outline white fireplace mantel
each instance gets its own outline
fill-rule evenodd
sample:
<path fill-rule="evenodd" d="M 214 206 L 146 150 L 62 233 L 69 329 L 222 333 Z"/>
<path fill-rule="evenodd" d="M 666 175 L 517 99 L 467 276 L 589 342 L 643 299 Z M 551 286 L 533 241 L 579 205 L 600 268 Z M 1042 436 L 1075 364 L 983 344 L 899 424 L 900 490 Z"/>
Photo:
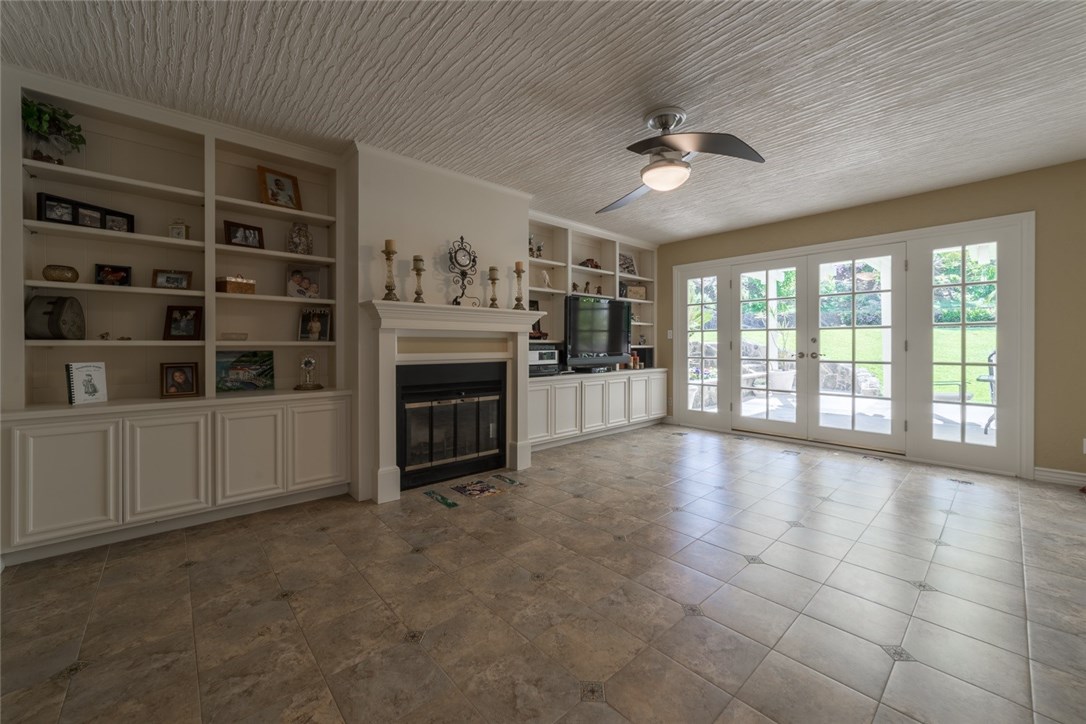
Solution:
<path fill-rule="evenodd" d="M 508 362 L 507 383 L 508 415 L 506 465 L 513 469 L 523 469 L 531 465 L 531 446 L 528 440 L 528 336 L 534 323 L 544 316 L 543 312 L 374 300 L 361 303 L 359 344 L 367 353 L 360 355 L 359 378 L 365 388 L 359 396 L 360 431 L 363 437 L 360 443 L 359 476 L 362 480 L 354 495 L 361 499 L 369 497 L 381 504 L 400 498 L 400 471 L 396 462 L 396 365 L 422 361 L 433 362 L 433 357 L 403 353 L 399 348 L 400 338 L 420 335 L 458 338 L 470 335 L 507 339 L 506 352 L 476 355 L 472 358 L 501 360 Z M 463 360 L 450 357 L 450 362 Z"/>

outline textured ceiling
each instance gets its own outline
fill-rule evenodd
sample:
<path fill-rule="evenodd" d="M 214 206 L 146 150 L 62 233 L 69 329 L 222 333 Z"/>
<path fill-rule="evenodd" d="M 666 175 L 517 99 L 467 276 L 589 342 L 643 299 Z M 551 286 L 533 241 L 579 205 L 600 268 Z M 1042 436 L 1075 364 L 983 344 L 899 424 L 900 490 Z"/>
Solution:
<path fill-rule="evenodd" d="M 850 206 L 1086 157 L 1086 5 L 1082 2 L 489 2 L 443 3 L 281 2 L 5 2 L 1 12 L 2 61 L 157 104 L 324 148 L 359 141 L 533 194 L 532 208 L 646 240 L 666 241 Z M 652 194 L 623 209 L 596 217 L 593 212 L 637 187 L 643 159 L 624 147 L 651 134 L 642 124 L 643 113 L 659 105 L 681 105 L 690 113 L 686 130 L 730 132 L 747 141 L 768 160 L 762 165 L 723 157 L 699 156 L 689 183 L 675 192 Z"/>

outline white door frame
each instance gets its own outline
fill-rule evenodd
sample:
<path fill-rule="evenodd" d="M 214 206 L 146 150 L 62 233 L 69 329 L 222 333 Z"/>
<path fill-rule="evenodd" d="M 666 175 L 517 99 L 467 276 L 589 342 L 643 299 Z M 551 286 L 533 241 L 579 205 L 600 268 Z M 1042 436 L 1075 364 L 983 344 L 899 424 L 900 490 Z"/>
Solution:
<path fill-rule="evenodd" d="M 673 312 L 672 398 L 673 402 L 672 418 L 677 422 L 700 426 L 682 415 L 685 398 L 685 341 L 678 336 L 685 327 L 685 278 L 715 273 L 726 278 L 732 265 L 773 261 L 803 255 L 844 250 L 890 243 L 932 238 L 997 228 L 1013 227 L 1021 240 L 1019 258 L 1006 260 L 1017 264 L 1021 274 L 1021 291 L 1017 309 L 1020 326 L 1021 353 L 1017 383 L 1020 399 L 1018 470 L 1014 471 L 1021 478 L 1034 479 L 1035 389 L 1035 212 L 1030 211 L 1002 216 L 791 248 L 679 265 L 672 268 Z M 731 416 L 722 408 L 718 424 L 711 425 L 711 429 L 731 432 Z M 719 319 L 731 319 L 730 297 L 727 302 L 721 301 Z M 731 356 L 725 354 L 721 356 L 720 378 L 730 373 L 724 364 Z M 905 458 L 919 462 L 942 462 L 911 457 L 907 447 Z"/>

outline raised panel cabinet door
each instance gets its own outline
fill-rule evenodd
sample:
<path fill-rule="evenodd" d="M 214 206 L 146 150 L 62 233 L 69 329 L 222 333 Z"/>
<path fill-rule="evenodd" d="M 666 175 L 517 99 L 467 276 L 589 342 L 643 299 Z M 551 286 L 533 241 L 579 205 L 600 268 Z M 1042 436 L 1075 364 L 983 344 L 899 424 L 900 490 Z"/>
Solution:
<path fill-rule="evenodd" d="M 209 413 L 188 414 L 126 419 L 124 424 L 125 440 L 125 522 L 151 520 L 210 507 Z"/>
<path fill-rule="evenodd" d="M 666 416 L 667 410 L 667 380 L 666 375 L 652 375 L 649 379 L 649 417 L 653 418 Z"/>
<path fill-rule="evenodd" d="M 14 429 L 12 469 L 14 473 L 12 500 L 16 523 L 12 538 L 13 545 L 52 541 L 121 526 L 122 521 L 121 498 L 121 420 L 111 419 L 68 424 L 49 424 L 33 425 Z"/>
<path fill-rule="evenodd" d="M 605 380 L 586 380 L 581 382 L 583 403 L 582 412 L 582 431 L 587 432 L 607 427 L 607 386 Z"/>
<path fill-rule="evenodd" d="M 288 407 L 289 424 L 288 435 L 291 453 L 291 474 L 287 488 L 294 490 L 348 481 L 349 424 L 346 400 L 339 399 L 304 404 L 298 404 Z"/>
<path fill-rule="evenodd" d="M 528 438 L 530 442 L 537 442 L 550 439 L 552 435 L 551 414 L 551 399 L 553 392 L 553 386 L 548 384 L 530 385 L 528 393 Z"/>
<path fill-rule="evenodd" d="M 627 424 L 628 420 L 628 400 L 629 378 L 613 379 L 607 381 L 607 417 L 606 422 L 607 426 Z"/>
<path fill-rule="evenodd" d="M 216 472 L 216 504 L 231 503 L 273 496 L 285 492 L 284 407 L 275 407 L 221 411 L 216 413 Z"/>
<path fill-rule="evenodd" d="M 581 411 L 580 398 L 580 392 L 581 386 L 579 382 L 556 383 L 553 388 L 553 428 L 554 436 L 558 437 L 576 434 L 580 432 L 580 415 Z"/>
<path fill-rule="evenodd" d="M 648 413 L 649 378 L 646 375 L 641 377 L 631 377 L 629 381 L 630 398 L 629 403 L 629 421 L 634 422 L 647 419 Z"/>

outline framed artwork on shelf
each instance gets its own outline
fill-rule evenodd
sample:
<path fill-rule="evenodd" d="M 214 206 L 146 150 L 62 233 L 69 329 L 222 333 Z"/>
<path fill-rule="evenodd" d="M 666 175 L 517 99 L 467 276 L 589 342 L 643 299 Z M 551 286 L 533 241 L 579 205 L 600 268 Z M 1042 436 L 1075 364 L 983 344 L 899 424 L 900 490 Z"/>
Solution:
<path fill-rule="evenodd" d="M 131 286 L 132 270 L 130 266 L 95 264 L 95 278 L 94 283 L 99 285 L 116 286 Z"/>
<path fill-rule="evenodd" d="M 189 397 L 198 395 L 198 367 L 196 363 L 160 363 L 161 398 Z"/>
<path fill-rule="evenodd" d="M 264 243 L 263 228 L 232 221 L 224 220 L 224 240 L 226 244 L 251 248 L 264 249 Z"/>
<path fill-rule="evenodd" d="M 325 298 L 323 290 L 323 269 L 318 267 L 291 267 L 286 284 L 286 295 L 293 298 L 303 298 L 320 299 Z"/>
<path fill-rule="evenodd" d="M 647 300 L 647 287 L 640 285 L 627 285 L 627 298 L 637 300 Z"/>
<path fill-rule="evenodd" d="M 619 271 L 622 273 L 628 274 L 636 276 L 637 274 L 636 264 L 634 258 L 630 255 L 621 252 L 618 254 L 619 264 Z"/>
<path fill-rule="evenodd" d="M 327 308 L 302 308 L 300 315 L 298 337 L 298 341 L 320 341 L 325 342 L 330 340 L 331 326 L 331 310 Z"/>
<path fill-rule="evenodd" d="M 38 220 L 69 224 L 74 223 L 76 215 L 76 202 L 71 200 L 42 193 L 38 193 L 37 197 L 38 203 Z"/>
<path fill-rule="evenodd" d="M 105 229 L 113 231 L 134 232 L 134 216 L 129 214 L 45 193 L 39 192 L 37 196 L 37 218 L 41 221 L 76 225 L 91 228 Z"/>
<path fill-rule="evenodd" d="M 106 210 L 104 218 L 104 223 L 107 230 L 131 233 L 134 233 L 134 216 L 130 214 L 126 214 Z"/>
<path fill-rule="evenodd" d="M 165 323 L 163 335 L 163 339 L 169 341 L 180 341 L 199 340 L 202 329 L 202 320 L 203 308 L 199 306 L 171 306 L 166 307 Z"/>
<path fill-rule="evenodd" d="M 191 284 L 192 276 L 193 272 L 181 270 L 171 270 L 153 269 L 152 286 L 156 288 L 189 290 Z"/>
<path fill-rule="evenodd" d="M 77 225 L 95 228 L 103 228 L 103 215 L 101 210 L 91 207 L 77 206 Z"/>
<path fill-rule="evenodd" d="M 257 166 L 262 202 L 298 210 L 302 210 L 298 180 L 295 176 L 262 166 Z"/>
<path fill-rule="evenodd" d="M 216 350 L 215 389 L 220 392 L 232 392 L 266 390 L 274 389 L 274 353 L 270 350 Z"/>

